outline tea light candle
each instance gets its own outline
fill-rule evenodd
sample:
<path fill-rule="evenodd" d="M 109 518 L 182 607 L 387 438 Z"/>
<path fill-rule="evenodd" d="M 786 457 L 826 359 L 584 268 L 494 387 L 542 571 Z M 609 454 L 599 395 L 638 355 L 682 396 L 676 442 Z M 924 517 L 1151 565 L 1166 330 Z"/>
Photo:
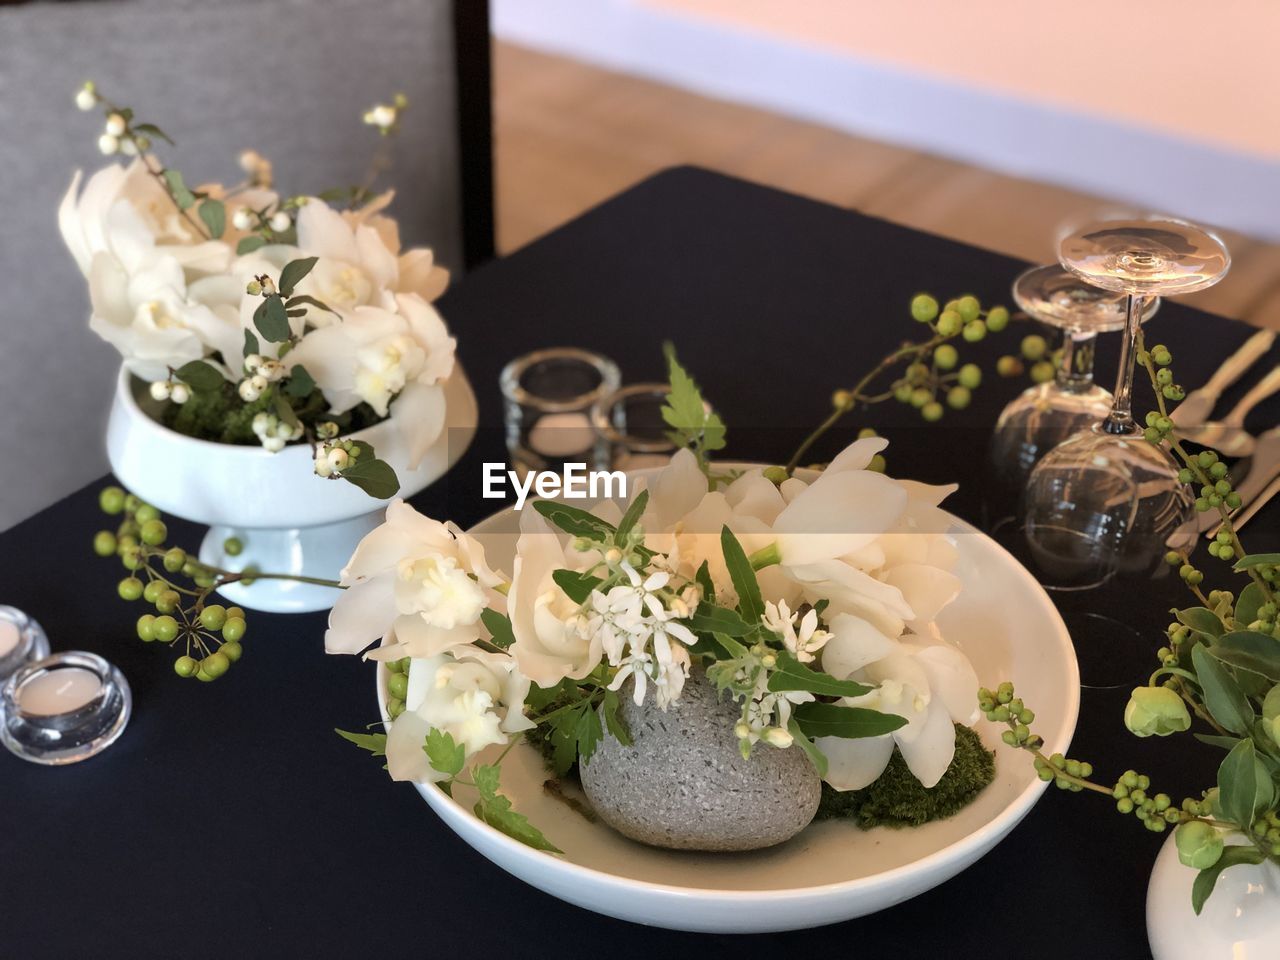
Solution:
<path fill-rule="evenodd" d="M 15 623 L 5 619 L 0 619 L 0 659 L 6 657 L 16 649 L 21 641 L 21 631 Z"/>
<path fill-rule="evenodd" d="M 584 452 L 593 446 L 595 434 L 585 413 L 554 413 L 541 416 L 529 432 L 528 446 L 538 453 L 551 457 L 563 457 Z"/>
<path fill-rule="evenodd" d="M 86 706 L 98 696 L 102 689 L 101 679 L 94 671 L 74 666 L 48 670 L 24 682 L 17 692 L 17 704 L 23 713 L 34 716 L 53 716 L 72 712 Z"/>

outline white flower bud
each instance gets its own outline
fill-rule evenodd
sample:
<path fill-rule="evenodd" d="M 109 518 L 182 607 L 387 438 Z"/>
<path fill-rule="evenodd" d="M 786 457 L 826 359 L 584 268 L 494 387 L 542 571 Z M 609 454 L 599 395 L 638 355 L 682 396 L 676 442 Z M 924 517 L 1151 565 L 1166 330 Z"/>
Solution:
<path fill-rule="evenodd" d="M 165 380 L 160 380 L 150 383 L 150 394 L 153 399 L 157 401 L 164 401 L 170 399 L 171 395 L 171 385 L 169 381 Z"/>
<path fill-rule="evenodd" d="M 315 458 L 314 465 L 314 470 L 317 475 L 323 478 L 327 478 L 333 475 L 333 470 L 329 463 L 328 459 L 324 455 L 320 455 Z"/>
<path fill-rule="evenodd" d="M 749 736 L 751 731 L 749 726 L 746 721 L 740 720 L 735 724 L 734 731 L 736 736 L 740 739 L 745 739 Z"/>
<path fill-rule="evenodd" d="M 122 136 L 128 127 L 125 119 L 120 113 L 113 113 L 106 119 L 105 131 L 107 134 L 117 138 Z"/>
<path fill-rule="evenodd" d="M 269 225 L 272 231 L 279 233 L 287 231 L 292 225 L 292 220 L 288 213 L 284 211 L 278 211 L 271 216 L 269 221 Z"/>
<path fill-rule="evenodd" d="M 184 404 L 190 399 L 191 395 L 190 389 L 185 383 L 175 383 L 171 390 L 170 397 L 173 402 L 180 405 Z"/>
<path fill-rule="evenodd" d="M 232 216 L 232 224 L 234 228 L 240 231 L 248 231 L 254 228 L 254 219 L 248 208 L 241 207 L 236 209 Z"/>
<path fill-rule="evenodd" d="M 327 458 L 329 465 L 336 471 L 340 471 L 348 465 L 350 459 L 346 451 L 340 448 L 336 448 L 328 452 Z"/>
<path fill-rule="evenodd" d="M 277 437 L 266 437 L 262 439 L 262 445 L 264 449 L 271 453 L 276 453 L 283 449 L 285 445 L 285 441 Z"/>
<path fill-rule="evenodd" d="M 98 100 L 93 86 L 87 83 L 75 94 L 75 104 L 78 109 L 86 112 L 92 110 L 97 104 Z"/>
<path fill-rule="evenodd" d="M 260 374 L 255 374 L 250 379 L 250 381 L 259 394 L 266 390 L 269 384 L 268 380 Z"/>
<path fill-rule="evenodd" d="M 762 737 L 766 743 L 777 748 L 785 749 L 791 746 L 793 742 L 793 737 L 787 730 L 777 727 L 773 727 L 765 731 Z"/>
<path fill-rule="evenodd" d="M 251 373 L 256 372 L 262 364 L 265 358 L 255 353 L 246 356 L 243 362 L 244 368 Z"/>
<path fill-rule="evenodd" d="M 623 553 L 616 547 L 610 547 L 604 555 L 604 559 L 607 565 L 611 566 L 617 566 L 623 560 Z"/>
<path fill-rule="evenodd" d="M 119 151 L 119 142 L 118 137 L 105 133 L 98 139 L 98 147 L 101 153 L 105 155 L 113 155 Z"/>
<path fill-rule="evenodd" d="M 244 402 L 251 403 L 259 399 L 261 391 L 253 382 L 252 378 L 247 378 L 239 384 L 238 391 L 239 395 Z"/>

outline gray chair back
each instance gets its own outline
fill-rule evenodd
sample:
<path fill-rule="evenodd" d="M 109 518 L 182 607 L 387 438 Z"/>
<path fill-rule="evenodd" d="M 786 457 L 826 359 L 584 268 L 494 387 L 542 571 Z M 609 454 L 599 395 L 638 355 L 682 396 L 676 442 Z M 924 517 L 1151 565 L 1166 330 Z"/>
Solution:
<path fill-rule="evenodd" d="M 192 182 L 238 180 L 237 154 L 250 146 L 273 161 L 277 185 L 286 193 L 305 193 L 361 182 L 379 137 L 359 121 L 364 110 L 402 90 L 411 102 L 393 147 L 394 165 L 381 183 L 397 188 L 393 208 L 406 244 L 428 244 L 455 274 L 493 253 L 487 4 L 480 0 L 83 0 L 0 5 L 0 209 L 0 439 L 0 526 L 2 530 L 106 471 L 102 429 L 119 363 L 117 354 L 88 330 L 88 290 L 59 236 L 55 211 L 76 167 L 91 171 L 107 161 L 96 150 L 102 115 L 78 113 L 71 99 L 84 80 L 94 79 L 105 93 L 158 124 L 178 142 L 164 156 Z"/>

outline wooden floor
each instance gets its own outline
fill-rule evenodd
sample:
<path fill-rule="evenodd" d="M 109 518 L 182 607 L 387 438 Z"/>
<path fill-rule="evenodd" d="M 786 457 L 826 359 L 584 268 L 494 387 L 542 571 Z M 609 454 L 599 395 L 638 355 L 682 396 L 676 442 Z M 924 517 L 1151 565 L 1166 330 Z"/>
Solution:
<path fill-rule="evenodd" d="M 1014 178 L 936 156 L 845 134 L 828 128 L 499 42 L 494 49 L 494 87 L 498 242 L 501 252 L 515 249 L 650 174 L 676 164 L 693 163 L 1034 261 L 1051 261 L 1053 228 L 1067 217 L 1099 208 L 1106 201 L 1054 186 Z M 1210 311 L 1280 330 L 1280 248 L 1225 231 L 1234 261 L 1230 275 L 1218 287 L 1184 299 Z"/>

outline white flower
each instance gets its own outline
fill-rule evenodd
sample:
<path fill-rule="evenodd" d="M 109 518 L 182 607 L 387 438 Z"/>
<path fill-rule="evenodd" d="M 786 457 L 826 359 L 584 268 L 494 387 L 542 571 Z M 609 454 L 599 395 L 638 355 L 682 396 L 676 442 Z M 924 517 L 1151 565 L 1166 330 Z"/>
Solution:
<path fill-rule="evenodd" d="M 487 566 L 482 545 L 452 524 L 442 524 L 423 516 L 399 499 L 388 505 L 385 522 L 362 540 L 340 578 L 347 589 L 332 609 L 324 642 L 329 653 L 358 653 L 377 639 L 390 639 L 369 656 L 376 659 L 392 659 L 405 656 L 430 657 L 489 636 L 478 618 L 486 605 L 500 607 L 503 598 L 492 589 L 503 580 Z"/>
<path fill-rule="evenodd" d="M 587 630 L 579 613 L 579 604 L 570 599 L 554 581 L 553 574 L 557 569 L 573 569 L 583 562 L 582 555 L 565 550 L 559 536 L 535 510 L 521 512 L 521 530 L 508 602 L 515 642 L 511 649 L 522 673 L 541 687 L 549 687 L 566 677 L 581 679 L 593 670 L 601 659 L 602 643 L 599 633 Z"/>
<path fill-rule="evenodd" d="M 620 666 L 627 646 L 636 635 L 642 633 L 644 628 L 644 616 L 641 598 L 631 586 L 618 585 L 611 588 L 607 594 L 594 589 L 590 599 L 591 612 L 586 626 L 587 630 L 598 634 L 603 652 L 611 666 Z"/>
<path fill-rule="evenodd" d="M 830 640 L 830 633 L 818 628 L 818 615 L 816 609 L 811 608 L 802 616 L 792 614 L 784 600 L 776 604 L 767 600 L 762 618 L 765 625 L 780 635 L 786 649 L 801 663 L 814 662 L 816 653 Z"/>
<path fill-rule="evenodd" d="M 834 677 L 878 684 L 878 688 L 863 697 L 842 699 L 845 705 L 867 707 L 907 718 L 907 724 L 887 736 L 861 739 L 821 738 L 816 743 L 828 759 L 827 783 L 840 790 L 860 789 L 880 777 L 896 745 L 912 774 L 927 788 L 936 785 L 954 757 L 954 723 L 971 724 L 977 720 L 976 693 L 979 683 L 970 663 L 961 651 L 944 641 L 934 626 L 927 635 L 911 635 L 891 640 L 866 621 L 844 613 L 831 620 L 832 637 L 822 655 L 823 670 Z"/>
<path fill-rule="evenodd" d="M 417 296 L 402 295 L 396 298 L 397 313 L 375 307 L 359 307 L 342 321 L 308 333 L 289 355 L 289 363 L 303 365 L 319 386 L 333 413 L 340 414 L 364 401 L 382 416 L 389 412 L 409 451 L 409 468 L 414 468 L 441 433 L 445 420 L 443 381 L 453 372 L 455 343 L 434 307 Z"/>
<path fill-rule="evenodd" d="M 427 658 L 412 659 L 404 712 L 392 723 L 387 740 L 387 760 L 392 779 L 437 782 L 446 776 L 431 767 L 422 745 L 431 728 L 448 734 L 472 756 L 488 746 L 508 742 L 511 735 L 534 726 L 521 712 L 531 683 L 517 671 L 514 661 L 506 654 L 495 654 L 464 646 Z"/>

